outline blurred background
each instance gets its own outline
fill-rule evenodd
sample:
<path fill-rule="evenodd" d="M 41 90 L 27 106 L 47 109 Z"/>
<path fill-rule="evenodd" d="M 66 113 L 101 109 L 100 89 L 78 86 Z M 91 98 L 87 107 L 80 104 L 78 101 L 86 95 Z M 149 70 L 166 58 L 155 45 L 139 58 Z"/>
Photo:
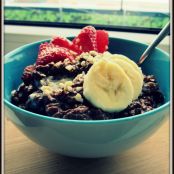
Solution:
<path fill-rule="evenodd" d="M 48 39 L 54 35 L 60 35 L 64 37 L 78 34 L 81 28 L 87 25 L 92 25 L 98 29 L 104 29 L 108 31 L 110 36 L 125 38 L 147 43 L 150 43 L 154 38 L 153 34 L 158 34 L 161 29 L 170 19 L 169 5 L 169 0 L 4 0 L 4 12 L 5 34 L 5 53 L 6 53 L 24 44 L 44 39 Z M 165 39 L 159 46 L 169 52 L 169 39 Z"/>
<path fill-rule="evenodd" d="M 32 22 L 44 22 L 45 24 L 49 22 L 58 24 L 59 23 L 71 24 L 72 27 L 75 24 L 87 24 L 100 25 L 110 27 L 119 26 L 149 28 L 162 28 L 166 23 L 169 19 L 169 0 L 5 0 L 5 18 L 6 22 L 16 23 L 19 22 L 28 22 L 32 24 Z"/>

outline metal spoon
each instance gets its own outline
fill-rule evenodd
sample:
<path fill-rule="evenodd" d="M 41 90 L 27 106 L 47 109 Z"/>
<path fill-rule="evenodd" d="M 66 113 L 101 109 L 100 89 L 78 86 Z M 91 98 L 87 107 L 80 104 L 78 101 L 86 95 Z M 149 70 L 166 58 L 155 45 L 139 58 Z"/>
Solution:
<path fill-rule="evenodd" d="M 165 26 L 160 32 L 157 36 L 156 38 L 148 47 L 144 52 L 140 58 L 137 64 L 140 66 L 145 60 L 148 56 L 153 50 L 160 42 L 163 38 L 169 34 L 170 30 L 170 22 L 168 22 Z"/>

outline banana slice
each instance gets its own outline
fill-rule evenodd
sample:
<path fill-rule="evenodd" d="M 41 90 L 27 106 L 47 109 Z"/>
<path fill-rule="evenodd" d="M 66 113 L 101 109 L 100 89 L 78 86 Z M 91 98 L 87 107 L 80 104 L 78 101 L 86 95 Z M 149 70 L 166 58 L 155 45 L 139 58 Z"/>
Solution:
<path fill-rule="evenodd" d="M 128 61 L 125 57 L 115 54 L 109 58 L 109 60 L 114 62 L 121 66 L 121 67 L 130 79 L 132 83 L 134 90 L 133 100 L 137 99 L 140 94 L 142 90 L 143 83 L 143 79 L 142 77 L 143 75 L 141 71 L 137 69 L 138 67 L 137 65 L 134 65 L 130 59 Z M 136 69 L 135 67 L 136 66 Z"/>
<path fill-rule="evenodd" d="M 109 112 L 118 112 L 124 109 L 131 103 L 133 99 L 134 91 L 132 83 L 128 76 L 120 66 L 114 62 L 106 60 L 107 59 L 101 59 L 92 65 L 92 66 L 86 75 L 85 74 L 83 88 L 84 89 L 83 94 L 86 99 L 95 106 L 102 109 L 103 110 Z"/>
<path fill-rule="evenodd" d="M 112 54 L 114 55 L 110 54 L 113 56 L 117 57 L 119 59 L 124 60 L 133 66 L 135 70 L 136 70 L 141 74 L 142 78 L 144 78 L 141 68 L 139 67 L 138 66 L 136 63 L 127 57 L 121 54 Z"/>

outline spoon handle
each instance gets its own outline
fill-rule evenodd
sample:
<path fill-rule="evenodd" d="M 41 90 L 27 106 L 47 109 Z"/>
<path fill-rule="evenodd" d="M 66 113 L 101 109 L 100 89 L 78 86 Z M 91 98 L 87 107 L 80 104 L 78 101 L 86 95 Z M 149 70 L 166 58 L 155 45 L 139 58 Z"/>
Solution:
<path fill-rule="evenodd" d="M 160 32 L 157 36 L 156 38 L 148 47 L 144 52 L 140 58 L 138 62 L 138 65 L 141 65 L 148 56 L 152 51 L 160 42 L 165 36 L 169 34 L 170 30 L 170 22 L 168 22 L 165 26 Z"/>

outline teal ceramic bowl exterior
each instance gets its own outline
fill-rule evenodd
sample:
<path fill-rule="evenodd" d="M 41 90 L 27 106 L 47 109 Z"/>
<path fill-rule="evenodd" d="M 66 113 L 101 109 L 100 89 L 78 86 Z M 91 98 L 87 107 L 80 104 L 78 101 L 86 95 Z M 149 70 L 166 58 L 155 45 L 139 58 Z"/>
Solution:
<path fill-rule="evenodd" d="M 158 81 L 161 89 L 165 97 L 165 104 L 151 111 L 135 116 L 124 118 L 108 120 L 91 121 L 69 120 L 53 118 L 29 112 L 19 108 L 10 103 L 10 99 L 11 91 L 17 88 L 21 82 L 20 78 L 22 74 L 24 67 L 35 62 L 37 56 L 39 44 L 44 41 L 39 42 L 26 45 L 15 50 L 5 56 L 4 75 L 4 87 L 5 113 L 16 126 L 29 138 L 38 144 L 50 150 L 63 155 L 77 157 L 92 158 L 112 156 L 129 149 L 140 143 L 150 136 L 162 124 L 169 112 L 170 88 L 170 63 L 168 54 L 156 48 L 148 60 L 143 63 L 142 69 L 145 74 L 154 74 Z M 147 46 L 148 45 L 128 40 L 116 38 L 110 38 L 109 51 L 112 53 L 124 54 L 136 62 Z"/>

